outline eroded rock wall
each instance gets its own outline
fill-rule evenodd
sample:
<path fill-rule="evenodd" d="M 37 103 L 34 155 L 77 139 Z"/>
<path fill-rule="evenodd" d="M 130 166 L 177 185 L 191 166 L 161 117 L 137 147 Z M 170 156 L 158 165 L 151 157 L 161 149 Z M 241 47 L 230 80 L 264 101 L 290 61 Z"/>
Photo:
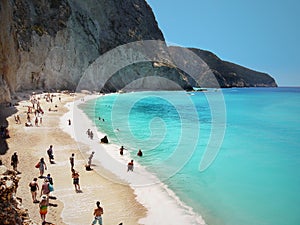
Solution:
<path fill-rule="evenodd" d="M 0 44 L 0 101 L 7 101 L 16 91 L 42 89 L 46 90 L 57 89 L 75 89 L 80 78 L 87 67 L 102 54 L 117 46 L 139 40 L 164 40 L 150 7 L 144 0 L 87 0 L 83 1 L 77 0 L 2 0 L 0 4 L 1 25 Z"/>

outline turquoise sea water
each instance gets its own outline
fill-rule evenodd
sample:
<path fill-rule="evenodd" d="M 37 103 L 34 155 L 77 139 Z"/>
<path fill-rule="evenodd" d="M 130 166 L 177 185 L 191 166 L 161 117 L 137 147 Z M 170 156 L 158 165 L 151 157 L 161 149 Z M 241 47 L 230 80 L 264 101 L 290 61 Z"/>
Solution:
<path fill-rule="evenodd" d="M 250 88 L 246 89 L 227 89 L 193 93 L 179 92 L 146 92 L 108 95 L 97 100 L 92 100 L 81 106 L 88 115 L 92 115 L 91 111 L 95 112 L 97 118 L 91 118 L 100 130 L 108 135 L 109 140 L 119 145 L 123 145 L 128 148 L 133 158 L 162 180 L 180 199 L 200 214 L 209 225 L 296 225 L 300 224 L 300 215 L 299 211 L 300 199 L 300 103 L 300 88 Z M 212 136 L 213 126 L 219 127 L 214 120 L 214 111 L 217 107 L 220 93 L 224 97 L 225 110 L 216 113 L 225 113 L 226 123 L 224 138 L 220 135 Z M 205 170 L 200 173 L 199 166 L 209 141 L 221 141 L 221 146 L 214 162 Z M 141 159 L 136 156 L 137 149 L 142 149 L 144 155 Z M 219 140 L 210 140 L 210 136 L 214 138 Z"/>

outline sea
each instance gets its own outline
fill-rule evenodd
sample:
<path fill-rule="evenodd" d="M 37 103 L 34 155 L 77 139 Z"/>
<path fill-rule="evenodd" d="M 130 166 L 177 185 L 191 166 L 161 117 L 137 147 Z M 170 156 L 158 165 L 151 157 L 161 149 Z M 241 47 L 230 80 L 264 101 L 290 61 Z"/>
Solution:
<path fill-rule="evenodd" d="M 294 87 L 280 87 L 278 88 L 244 88 L 210 89 L 195 92 L 175 91 L 152 91 L 111 94 L 86 102 L 80 106 L 101 132 L 106 134 L 110 142 L 126 148 L 132 159 L 158 178 L 163 183 L 186 205 L 192 208 L 194 212 L 202 216 L 207 225 L 300 225 L 300 88 Z M 142 157 L 135 155 L 140 148 L 143 153 Z"/>

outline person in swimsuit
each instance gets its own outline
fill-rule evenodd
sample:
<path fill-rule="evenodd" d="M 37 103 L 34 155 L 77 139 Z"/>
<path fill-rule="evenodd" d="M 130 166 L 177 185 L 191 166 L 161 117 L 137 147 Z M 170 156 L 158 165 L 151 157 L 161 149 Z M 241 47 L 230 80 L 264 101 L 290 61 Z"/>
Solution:
<path fill-rule="evenodd" d="M 42 159 L 41 157 L 39 164 L 40 177 L 38 178 L 43 178 L 44 176 L 43 177 L 44 171 L 45 170 L 47 170 L 47 168 L 46 164 L 43 157 Z"/>
<path fill-rule="evenodd" d="M 48 199 L 46 195 L 42 195 L 41 200 L 39 204 L 40 211 L 40 215 L 44 225 L 45 221 L 46 223 L 45 219 L 46 219 L 47 210 L 49 203 L 48 204 Z"/>
<path fill-rule="evenodd" d="M 92 225 L 96 224 L 98 220 L 98 224 L 102 225 L 102 216 L 104 212 L 102 207 L 100 207 L 100 202 L 98 201 L 96 202 L 97 208 L 94 209 L 94 213 L 93 214 L 95 217 L 92 223 Z"/>
<path fill-rule="evenodd" d="M 36 197 L 37 197 L 37 190 L 39 190 L 39 186 L 37 182 L 37 178 L 34 178 L 32 182 L 29 183 L 29 185 L 31 192 L 33 203 L 37 203 L 39 202 Z"/>
<path fill-rule="evenodd" d="M 134 164 L 132 159 L 128 164 L 127 167 L 127 173 L 129 171 L 133 171 Z"/>
<path fill-rule="evenodd" d="M 73 169 L 72 170 L 72 174 L 73 182 L 75 189 L 76 192 L 80 191 L 79 178 L 79 173 L 77 172 Z"/>
<path fill-rule="evenodd" d="M 49 182 L 47 178 L 45 178 L 44 181 L 43 185 L 42 183 L 41 192 L 41 196 L 44 195 L 46 195 L 48 199 L 48 197 L 50 192 L 49 186 Z"/>

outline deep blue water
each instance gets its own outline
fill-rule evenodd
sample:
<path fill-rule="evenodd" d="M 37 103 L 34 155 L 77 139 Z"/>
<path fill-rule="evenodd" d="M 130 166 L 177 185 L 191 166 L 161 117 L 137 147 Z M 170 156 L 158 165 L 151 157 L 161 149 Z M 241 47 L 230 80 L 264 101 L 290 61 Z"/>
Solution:
<path fill-rule="evenodd" d="M 192 207 L 194 211 L 202 215 L 207 223 L 211 225 L 300 225 L 299 207 L 300 203 L 300 115 L 300 88 L 248 88 L 246 89 L 226 89 L 192 93 L 180 92 L 146 92 L 108 95 L 97 100 L 87 102 L 83 107 L 88 115 L 90 110 L 95 110 L 97 117 L 93 119 L 99 129 L 107 134 L 111 141 L 127 147 L 135 160 L 146 167 L 172 189 L 183 202 Z M 200 171 L 200 164 L 208 145 L 216 146 L 221 143 L 214 161 L 206 170 Z M 143 149 L 144 157 L 140 158 L 135 157 L 137 149 Z M 209 148 L 210 153 L 216 153 Z M 99 117 L 105 119 L 104 123 Z"/>

